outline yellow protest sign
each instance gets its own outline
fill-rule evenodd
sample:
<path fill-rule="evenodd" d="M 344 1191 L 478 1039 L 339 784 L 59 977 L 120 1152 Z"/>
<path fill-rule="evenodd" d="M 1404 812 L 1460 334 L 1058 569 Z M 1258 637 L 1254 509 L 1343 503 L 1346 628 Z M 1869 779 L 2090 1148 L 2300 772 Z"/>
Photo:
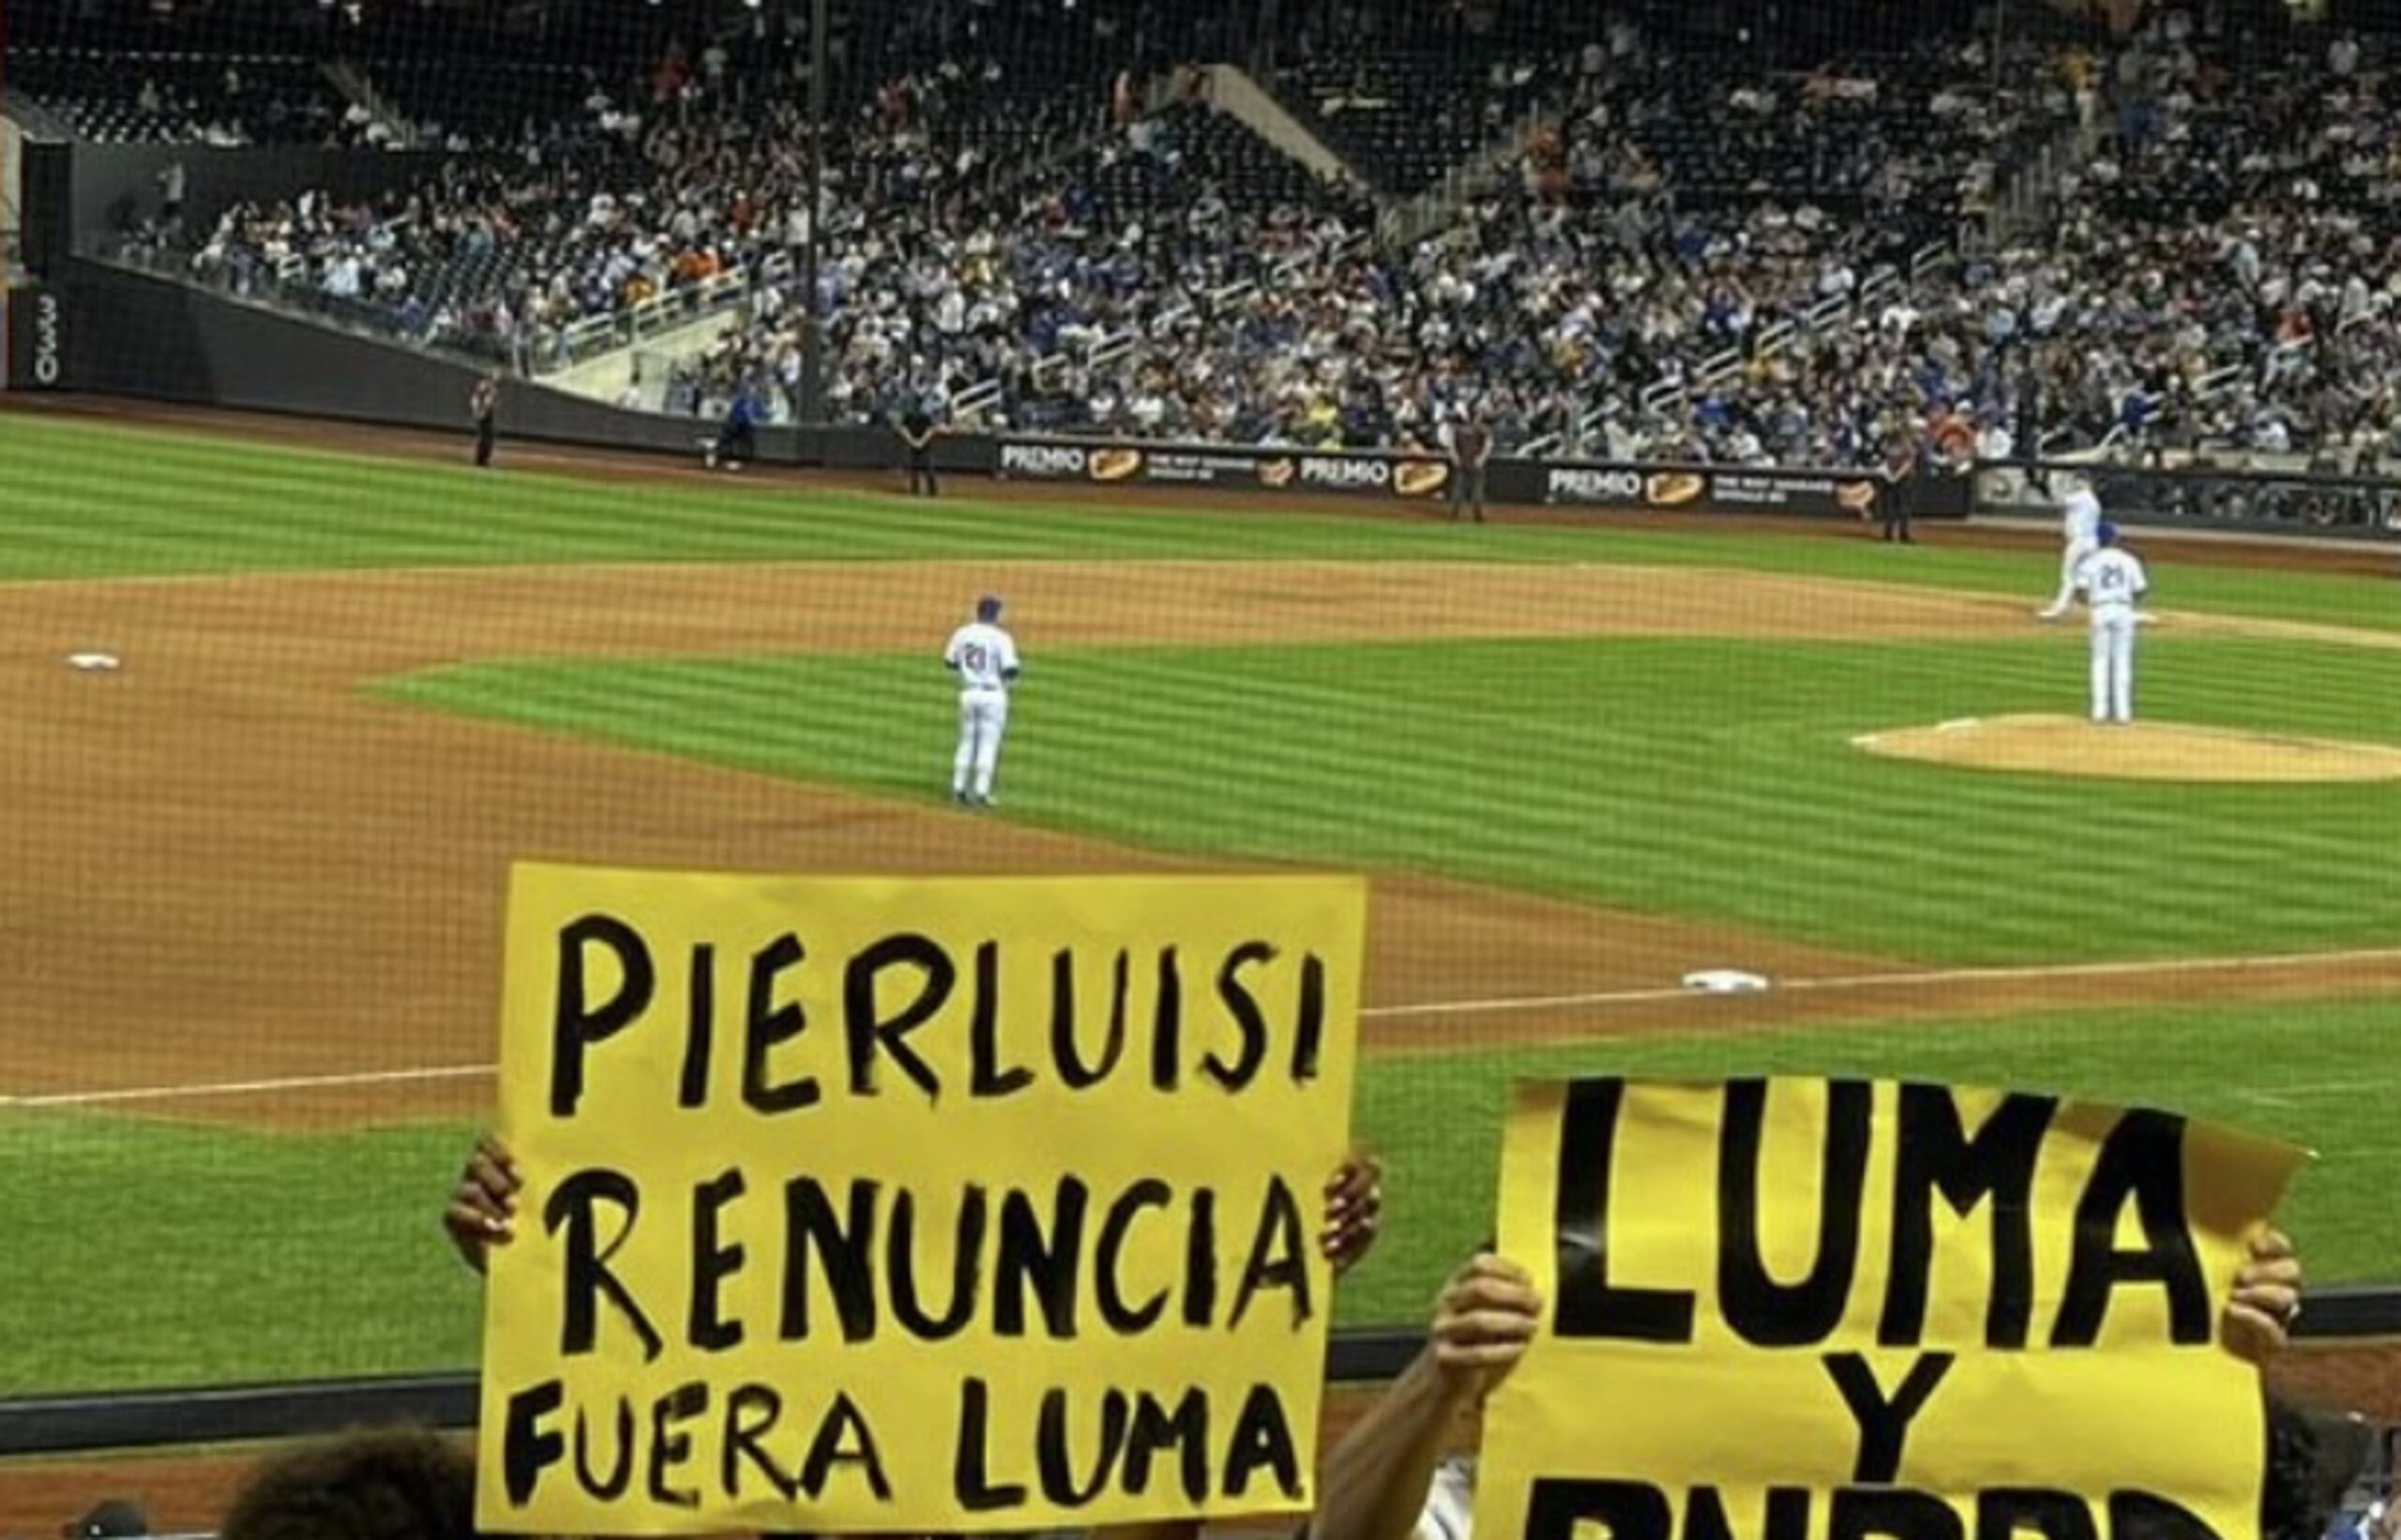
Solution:
<path fill-rule="evenodd" d="M 1857 1081 L 1641 1083 L 1599 1080 L 1519 1087 L 1505 1133 L 1500 1246 L 1533 1275 L 1547 1306 L 1538 1339 L 1489 1405 L 1478 1483 L 1477 1540 L 2196 1540 L 2256 1535 L 2265 1445 L 2258 1377 L 2216 1341 L 2247 1237 L 2273 1211 L 2300 1154 L 2166 1114 L 1984 1091 Z"/>
<path fill-rule="evenodd" d="M 521 866 L 511 880 L 503 1028 L 501 1130 L 526 1175 L 515 1241 L 493 1254 L 484 1350 L 478 1520 L 491 1531 L 615 1535 L 745 1530 L 966 1530 L 1299 1510 L 1308 1505 L 1331 1280 L 1316 1248 L 1324 1184 L 1345 1153 L 1364 918 L 1364 885 L 1341 879 L 778 880 Z"/>

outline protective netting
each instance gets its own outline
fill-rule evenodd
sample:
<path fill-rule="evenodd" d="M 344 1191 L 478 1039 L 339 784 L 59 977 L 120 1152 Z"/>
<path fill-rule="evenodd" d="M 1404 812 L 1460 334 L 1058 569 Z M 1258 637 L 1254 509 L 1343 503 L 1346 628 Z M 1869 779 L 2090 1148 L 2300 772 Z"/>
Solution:
<path fill-rule="evenodd" d="M 1240 518 L 1215 493 L 1136 500 L 944 477 L 940 501 L 900 501 L 898 480 L 704 479 L 699 450 L 792 459 L 725 426 L 1062 435 L 1452 455 L 1468 425 L 1501 457 L 1745 469 L 2144 454 L 2368 472 L 2393 437 L 2393 50 L 2367 7 L 2306 23 L 2284 7 L 1422 4 L 847 3 L 709 4 L 13 3 L 0 68 L 12 121 L 75 156 L 71 195 L 23 206 L 119 287 L 75 337 L 39 330 L 55 270 L 16 308 L 15 385 L 50 356 L 157 391 L 444 426 L 400 433 L 293 418 L 108 421 L 89 399 L 0 418 L 0 981 L 2 1395 L 467 1366 L 477 1293 L 434 1229 L 448 1178 L 488 1112 L 502 875 L 509 859 L 887 873 L 1286 864 L 1369 871 L 1376 908 L 1358 1131 L 1390 1164 L 1390 1228 L 1342 1301 L 1347 1326 L 1416 1326 L 1444 1270 L 1489 1230 L 1501 1098 L 1514 1074 L 1851 1072 L 2018 1083 L 2183 1108 L 2318 1147 L 2291 1219 L 2319 1276 L 2361 1282 L 2393 1273 L 2391 992 L 2401 979 L 2392 784 L 2088 778 L 2078 761 L 1986 768 L 1871 758 L 1855 736 L 2084 713 L 2084 641 L 2034 626 L 2059 570 L 2046 536 L 1927 535 L 1927 560 L 1759 528 L 1426 528 L 1333 501 Z M 2265 740 L 2401 742 L 2387 599 L 2366 579 L 2160 548 L 2158 602 L 2210 617 L 2144 641 L 2145 712 Z M 993 817 L 948 806 L 950 697 L 929 654 L 984 590 L 1004 594 L 1033 664 Z M 659 459 L 524 442 L 540 391 L 614 402 Z M 304 320 L 287 358 L 183 296 Z M 355 379 L 310 337 L 405 349 L 390 384 Z M 482 370 L 496 370 L 496 470 L 470 471 Z"/>

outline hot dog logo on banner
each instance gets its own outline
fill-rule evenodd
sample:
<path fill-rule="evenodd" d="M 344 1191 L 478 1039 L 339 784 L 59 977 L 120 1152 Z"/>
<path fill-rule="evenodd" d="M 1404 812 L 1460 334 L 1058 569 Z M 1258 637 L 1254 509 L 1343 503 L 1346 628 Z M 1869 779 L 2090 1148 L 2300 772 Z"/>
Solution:
<path fill-rule="evenodd" d="M 1520 1087 L 1505 1135 L 1500 1246 L 1533 1274 L 1548 1309 L 1534 1347 L 1488 1406 L 1476 1518 L 1478 1536 L 1561 1540 L 1586 1530 L 1617 1540 L 2208 1540 L 2257 1535 L 2265 1432 L 2257 1372 L 2218 1345 L 2221 1313 L 2249 1233 L 2266 1221 L 2301 1157 L 2296 1152 L 2165 1115 L 2024 1095 L 1858 1081 L 1638 1084 L 1611 1080 Z"/>
<path fill-rule="evenodd" d="M 1336 878 L 815 882 L 526 867 L 512 878 L 504 1016 L 502 1126 L 528 1179 L 516 1242 L 494 1251 L 485 1341 L 478 1517 L 488 1529 L 542 1534 L 1018 1529 L 1173 1516 L 1301 1511 L 1309 1503 L 1330 1280 L 1314 1246 L 1321 1185 L 1345 1150 L 1364 915 L 1364 885 Z"/>

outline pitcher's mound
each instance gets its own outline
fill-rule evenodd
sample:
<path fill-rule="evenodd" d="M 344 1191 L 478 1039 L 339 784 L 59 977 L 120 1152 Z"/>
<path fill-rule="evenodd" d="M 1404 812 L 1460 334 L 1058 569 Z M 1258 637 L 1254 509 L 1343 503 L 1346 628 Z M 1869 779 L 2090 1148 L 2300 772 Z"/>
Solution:
<path fill-rule="evenodd" d="M 2069 716 L 2022 715 L 1960 719 L 1933 727 L 1872 733 L 1852 739 L 1854 747 L 1880 755 L 1966 767 L 2091 777 L 2187 782 L 2344 782 L 2401 779 L 2401 748 L 2167 723 L 2140 722 L 2125 727 L 2101 727 Z"/>

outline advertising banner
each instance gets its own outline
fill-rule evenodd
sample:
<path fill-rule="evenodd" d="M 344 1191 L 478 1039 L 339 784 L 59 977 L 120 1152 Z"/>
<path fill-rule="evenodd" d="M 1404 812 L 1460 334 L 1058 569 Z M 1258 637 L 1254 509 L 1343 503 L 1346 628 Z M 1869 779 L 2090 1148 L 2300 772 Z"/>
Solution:
<path fill-rule="evenodd" d="M 1452 467 L 1442 458 L 1394 454 L 1111 442 L 1006 439 L 1000 442 L 996 473 L 1005 479 L 1150 486 L 1195 486 L 1238 490 L 1308 491 L 1412 499 L 1439 498 L 1448 488 Z"/>

